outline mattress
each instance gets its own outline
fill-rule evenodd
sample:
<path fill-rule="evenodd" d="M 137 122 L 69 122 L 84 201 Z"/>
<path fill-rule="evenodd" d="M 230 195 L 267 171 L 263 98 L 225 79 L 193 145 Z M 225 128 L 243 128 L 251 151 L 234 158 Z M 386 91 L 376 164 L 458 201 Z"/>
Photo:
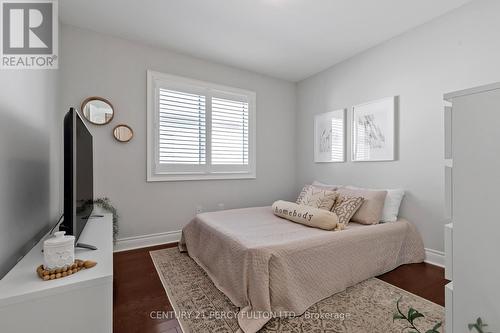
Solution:
<path fill-rule="evenodd" d="M 199 214 L 183 230 L 179 247 L 201 266 L 219 289 L 239 308 L 238 319 L 241 330 L 247 333 L 257 332 L 273 316 L 301 315 L 309 307 L 321 300 L 369 278 L 382 274 L 403 264 L 423 262 L 424 258 L 424 248 L 420 235 L 412 224 L 405 220 L 369 226 L 352 223 L 343 231 L 328 231 L 312 228 L 277 217 L 272 212 L 271 207 L 256 207 Z"/>

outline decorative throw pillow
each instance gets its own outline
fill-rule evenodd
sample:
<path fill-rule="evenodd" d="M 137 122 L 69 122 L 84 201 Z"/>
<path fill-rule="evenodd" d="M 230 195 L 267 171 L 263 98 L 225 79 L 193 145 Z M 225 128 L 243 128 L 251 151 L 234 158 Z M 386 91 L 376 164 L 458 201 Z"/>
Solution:
<path fill-rule="evenodd" d="M 380 222 L 382 215 L 387 191 L 368 190 L 360 189 L 344 188 L 340 188 L 337 192 L 341 195 L 348 196 L 363 197 L 364 199 L 363 203 L 352 217 L 351 220 L 362 224 L 376 224 Z"/>
<path fill-rule="evenodd" d="M 297 198 L 296 201 L 297 204 L 300 204 L 307 193 L 311 185 L 305 185 L 302 189 Z"/>
<path fill-rule="evenodd" d="M 304 205 L 299 205 L 295 203 L 280 200 L 273 203 L 272 208 L 275 215 L 289 220 L 298 223 L 308 226 L 328 230 L 332 230 L 336 228 L 338 222 L 338 218 L 336 214 L 326 210 Z"/>
<path fill-rule="evenodd" d="M 341 195 L 339 195 L 332 209 L 333 212 L 337 215 L 338 219 L 338 223 L 347 226 L 352 217 L 360 207 L 364 201 L 364 197 L 352 197 Z"/>
<path fill-rule="evenodd" d="M 310 185 L 306 185 L 301 192 L 296 202 L 297 204 L 302 205 L 312 206 L 313 207 L 330 211 L 333 206 L 338 195 L 337 192 L 323 189 L 322 188 Z"/>

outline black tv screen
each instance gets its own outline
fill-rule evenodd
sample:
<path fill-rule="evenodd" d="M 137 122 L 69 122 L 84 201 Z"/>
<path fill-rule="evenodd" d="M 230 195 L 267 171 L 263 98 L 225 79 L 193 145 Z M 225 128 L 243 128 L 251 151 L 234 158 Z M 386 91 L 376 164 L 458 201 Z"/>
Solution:
<path fill-rule="evenodd" d="M 77 241 L 93 209 L 93 141 L 92 136 L 81 117 L 75 109 L 71 108 L 64 118 L 64 219 L 60 227 L 60 231 L 66 231 L 66 235 L 74 235 Z"/>

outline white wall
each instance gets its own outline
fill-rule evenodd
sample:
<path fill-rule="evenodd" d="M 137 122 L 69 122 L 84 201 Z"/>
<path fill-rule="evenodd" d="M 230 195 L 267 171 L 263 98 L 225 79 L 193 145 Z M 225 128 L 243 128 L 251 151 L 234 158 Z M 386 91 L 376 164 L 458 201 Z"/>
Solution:
<path fill-rule="evenodd" d="M 58 113 L 58 70 L 0 70 L 0 278 L 32 245 L 29 241 L 49 230 L 50 225 L 55 224 L 61 212 L 62 203 L 60 194 L 61 182 L 60 173 L 61 167 L 62 118 Z"/>
<path fill-rule="evenodd" d="M 94 137 L 95 153 L 95 196 L 109 196 L 121 215 L 119 238 L 144 235 L 179 230 L 193 217 L 196 205 L 201 205 L 207 210 L 215 210 L 218 203 L 224 203 L 227 208 L 269 205 L 276 199 L 292 199 L 295 195 L 295 84 L 152 47 L 99 34 L 66 25 L 62 25 L 61 68 L 62 104 L 66 110 L 71 106 L 79 106 L 83 99 L 89 96 L 101 96 L 110 100 L 117 111 L 112 123 L 105 126 L 88 125 Z M 146 71 L 149 69 L 255 91 L 257 95 L 257 180 L 196 181 L 146 183 Z M 134 129 L 135 137 L 129 144 L 120 144 L 112 138 L 112 128 L 119 123 L 126 123 Z"/>
<path fill-rule="evenodd" d="M 443 93 L 494 82 L 500 80 L 500 40 L 498 36 L 500 29 L 500 2 L 491 1 L 475 1 L 444 16 L 348 60 L 299 83 L 298 87 L 297 148 L 297 164 L 298 186 L 316 179 L 326 182 L 372 187 L 390 188 L 401 187 L 408 191 L 401 210 L 402 215 L 415 223 L 423 235 L 425 247 L 443 251 L 444 198 L 444 171 L 443 167 L 444 143 Z M 394 162 L 366 162 L 335 164 L 313 164 L 313 115 L 341 108 L 349 108 L 354 105 L 383 97 L 400 95 L 399 130 L 399 159 Z M 350 156 L 350 110 L 348 124 L 348 156 Z"/>

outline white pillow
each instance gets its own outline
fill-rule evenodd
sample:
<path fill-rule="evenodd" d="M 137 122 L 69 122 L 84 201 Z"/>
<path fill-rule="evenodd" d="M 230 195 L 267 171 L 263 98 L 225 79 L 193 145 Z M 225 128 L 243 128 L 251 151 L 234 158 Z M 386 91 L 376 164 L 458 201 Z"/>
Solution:
<path fill-rule="evenodd" d="M 388 192 L 384 202 L 384 206 L 382 215 L 381 222 L 394 222 L 398 219 L 400 205 L 404 196 L 405 191 L 401 189 L 382 189 Z M 357 189 L 363 189 L 352 186 L 346 186 L 346 188 Z"/>

